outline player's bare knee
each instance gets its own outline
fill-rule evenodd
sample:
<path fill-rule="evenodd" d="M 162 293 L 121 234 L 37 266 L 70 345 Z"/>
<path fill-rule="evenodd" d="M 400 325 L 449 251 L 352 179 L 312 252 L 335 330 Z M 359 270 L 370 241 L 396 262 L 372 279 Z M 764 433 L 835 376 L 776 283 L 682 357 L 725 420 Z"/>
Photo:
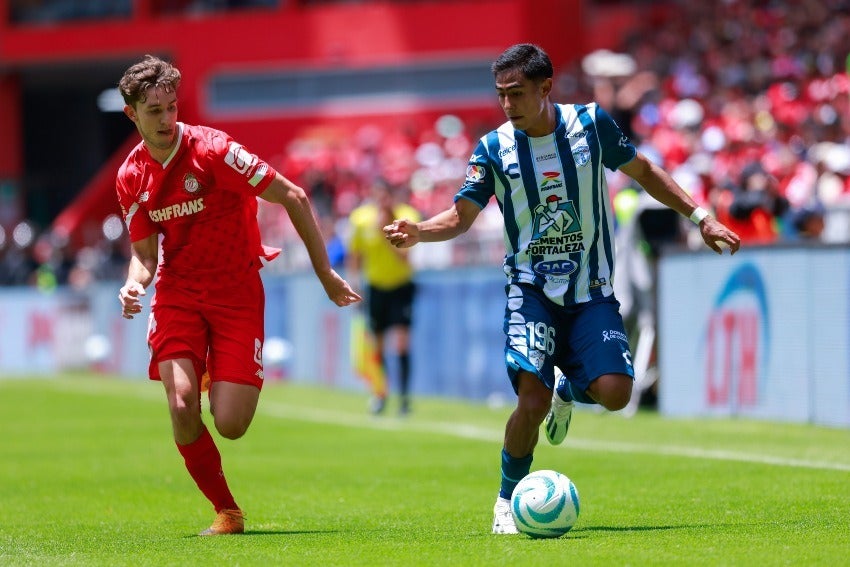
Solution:
<path fill-rule="evenodd" d="M 588 390 L 588 394 L 601 405 L 606 409 L 610 411 L 617 411 L 624 408 L 630 400 L 633 382 L 630 376 L 623 374 L 608 374 L 600 377 L 592 383 Z"/>
<path fill-rule="evenodd" d="M 181 422 L 189 422 L 197 419 L 200 414 L 200 405 L 196 395 L 189 391 L 185 392 L 175 391 L 169 397 L 169 406 L 170 412 L 176 421 Z"/>
<path fill-rule="evenodd" d="M 250 421 L 247 421 L 235 419 L 215 419 L 214 422 L 216 429 L 221 436 L 228 439 L 233 440 L 241 438 L 247 431 Z"/>
<path fill-rule="evenodd" d="M 601 401 L 602 405 L 609 411 L 617 411 L 625 408 L 629 401 L 631 396 L 631 383 L 626 386 L 615 388 L 613 388 L 607 391 L 604 397 Z"/>
<path fill-rule="evenodd" d="M 223 425 L 216 423 L 216 428 L 221 436 L 227 439 L 234 440 L 238 439 L 242 437 L 246 431 L 246 429 L 230 424 Z"/>

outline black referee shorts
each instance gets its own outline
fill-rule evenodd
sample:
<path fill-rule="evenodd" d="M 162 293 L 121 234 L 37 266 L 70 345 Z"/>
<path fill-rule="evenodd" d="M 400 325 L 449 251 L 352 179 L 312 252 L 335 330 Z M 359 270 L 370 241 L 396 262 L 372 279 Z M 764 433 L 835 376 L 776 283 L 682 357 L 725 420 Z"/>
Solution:
<path fill-rule="evenodd" d="M 381 333 L 394 326 L 410 327 L 411 323 L 413 304 L 415 293 L 415 284 L 411 282 L 392 289 L 379 289 L 372 286 L 367 286 L 366 293 L 366 298 L 369 326 L 373 333 Z"/>

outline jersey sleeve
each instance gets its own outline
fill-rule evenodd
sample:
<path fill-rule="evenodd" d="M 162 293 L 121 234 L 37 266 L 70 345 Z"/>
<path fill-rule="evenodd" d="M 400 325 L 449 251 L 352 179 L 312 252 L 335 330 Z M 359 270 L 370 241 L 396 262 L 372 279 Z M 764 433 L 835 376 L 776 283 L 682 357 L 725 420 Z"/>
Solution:
<path fill-rule="evenodd" d="M 256 196 L 262 193 L 275 177 L 276 171 L 267 163 L 223 132 L 215 131 L 210 134 L 208 156 L 217 184 L 223 188 L 243 193 L 252 196 Z"/>
<path fill-rule="evenodd" d="M 636 156 L 637 150 L 629 138 L 623 132 L 610 115 L 602 107 L 596 106 L 596 127 L 602 149 L 602 163 L 612 171 L 629 162 Z"/>
<path fill-rule="evenodd" d="M 124 222 L 127 228 L 131 243 L 141 240 L 159 232 L 159 228 L 149 217 L 134 196 L 135 192 L 131 191 L 128 185 L 128 179 L 124 174 L 123 167 L 116 180 L 116 191 Z"/>
<path fill-rule="evenodd" d="M 457 202 L 461 197 L 470 200 L 483 209 L 495 192 L 495 177 L 490 163 L 488 159 L 488 151 L 483 137 L 478 143 L 468 162 L 465 179 L 459 191 L 455 196 L 454 201 Z"/>

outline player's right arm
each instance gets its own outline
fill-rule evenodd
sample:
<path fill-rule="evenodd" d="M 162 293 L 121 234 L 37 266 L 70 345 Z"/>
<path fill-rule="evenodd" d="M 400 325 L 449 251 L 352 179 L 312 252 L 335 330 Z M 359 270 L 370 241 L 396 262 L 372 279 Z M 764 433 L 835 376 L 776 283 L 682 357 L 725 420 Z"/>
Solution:
<path fill-rule="evenodd" d="M 458 198 L 451 208 L 441 212 L 426 220 L 417 223 L 406 219 L 398 219 L 383 228 L 386 237 L 394 246 L 406 248 L 414 245 L 419 242 L 438 242 L 452 239 L 466 232 L 474 222 L 481 210 L 477 204 L 465 198 Z"/>
<path fill-rule="evenodd" d="M 468 163 L 464 183 L 456 196 L 452 207 L 420 222 L 415 222 L 409 219 L 397 219 L 383 228 L 386 239 L 393 245 L 400 248 L 408 248 L 419 242 L 435 242 L 453 239 L 468 230 L 494 193 L 494 177 L 488 161 L 488 147 L 485 137 L 480 139 Z"/>
<path fill-rule="evenodd" d="M 140 298 L 146 294 L 145 290 L 152 281 L 158 264 L 158 234 L 155 233 L 145 238 L 132 242 L 131 247 L 131 258 L 129 264 L 127 280 L 119 291 L 119 300 L 122 306 L 122 316 L 127 319 L 132 319 L 134 315 L 141 312 Z"/>

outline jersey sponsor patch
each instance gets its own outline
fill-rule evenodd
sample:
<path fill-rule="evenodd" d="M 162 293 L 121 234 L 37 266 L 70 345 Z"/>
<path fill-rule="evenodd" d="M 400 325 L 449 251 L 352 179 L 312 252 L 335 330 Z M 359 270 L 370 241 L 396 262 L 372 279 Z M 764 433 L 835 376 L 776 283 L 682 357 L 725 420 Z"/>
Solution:
<path fill-rule="evenodd" d="M 255 166 L 258 161 L 257 156 L 249 152 L 242 146 L 235 142 L 230 142 L 227 153 L 225 156 L 225 163 L 242 175 L 247 175 L 251 169 Z"/>
<path fill-rule="evenodd" d="M 602 330 L 602 341 L 607 342 L 610 340 L 618 340 L 624 343 L 628 344 L 628 339 L 626 335 L 620 331 L 611 329 L 613 330 Z"/>
<path fill-rule="evenodd" d="M 516 143 L 515 143 L 510 146 L 506 148 L 502 148 L 498 153 L 499 159 L 503 158 L 508 155 L 516 152 Z M 478 157 L 478 156 L 473 155 L 473 158 Z"/>
<path fill-rule="evenodd" d="M 564 185 L 561 179 L 561 172 L 557 171 L 545 171 L 541 173 L 544 178 L 540 184 L 540 188 L 542 191 L 546 191 L 564 187 Z"/>
<path fill-rule="evenodd" d="M 570 275 L 578 269 L 578 263 L 569 259 L 559 259 L 557 260 L 541 261 L 534 264 L 531 268 L 537 273 L 546 276 L 563 276 Z"/>
<path fill-rule="evenodd" d="M 152 221 L 156 223 L 161 223 L 169 220 L 196 214 L 204 210 L 204 197 L 199 197 L 193 200 L 184 202 L 153 210 L 149 212 L 149 216 Z"/>
<path fill-rule="evenodd" d="M 225 163 L 242 175 L 248 177 L 248 183 L 255 188 L 265 177 L 269 170 L 268 165 L 260 161 L 257 156 L 249 152 L 242 146 L 235 142 L 230 142 L 227 153 L 225 156 Z"/>
<path fill-rule="evenodd" d="M 545 203 L 538 204 L 533 211 L 532 230 L 532 239 L 537 240 L 547 236 L 561 236 L 580 232 L 581 228 L 577 211 L 572 200 L 563 200 L 555 194 L 551 194 L 546 199 Z M 572 237 L 568 240 L 572 242 L 581 239 L 577 237 Z"/>

